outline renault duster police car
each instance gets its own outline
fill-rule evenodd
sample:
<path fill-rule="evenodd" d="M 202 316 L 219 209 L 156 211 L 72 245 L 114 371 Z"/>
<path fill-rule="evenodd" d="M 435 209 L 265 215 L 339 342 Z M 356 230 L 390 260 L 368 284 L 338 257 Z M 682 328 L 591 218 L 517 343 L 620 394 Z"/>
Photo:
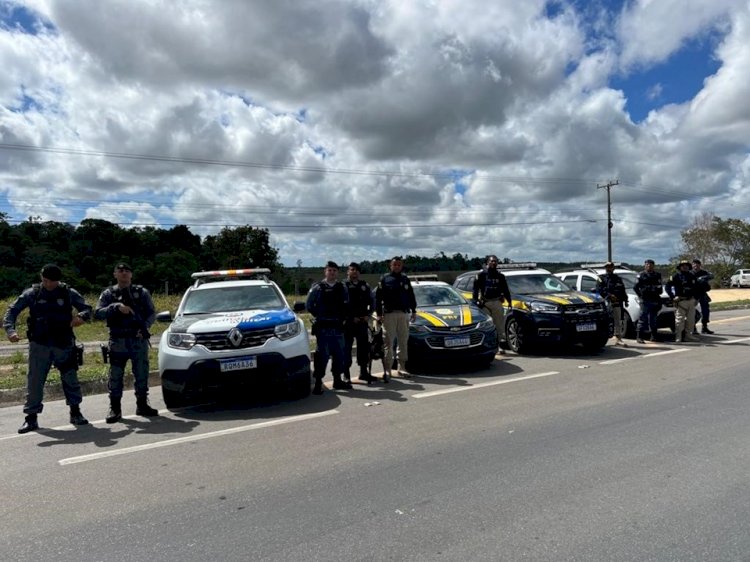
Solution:
<path fill-rule="evenodd" d="M 173 320 L 169 311 L 157 315 L 157 321 L 171 321 L 169 328 L 162 334 L 159 346 L 158 361 L 164 401 L 168 408 L 183 406 L 189 397 L 207 390 L 232 385 L 256 387 L 271 383 L 283 387 L 293 397 L 300 398 L 309 395 L 311 387 L 310 348 L 309 336 L 303 322 L 294 312 L 304 310 L 304 303 L 295 303 L 294 308 L 290 307 L 278 286 L 268 278 L 269 269 L 241 269 L 192 273 L 194 284 L 185 292 Z"/>

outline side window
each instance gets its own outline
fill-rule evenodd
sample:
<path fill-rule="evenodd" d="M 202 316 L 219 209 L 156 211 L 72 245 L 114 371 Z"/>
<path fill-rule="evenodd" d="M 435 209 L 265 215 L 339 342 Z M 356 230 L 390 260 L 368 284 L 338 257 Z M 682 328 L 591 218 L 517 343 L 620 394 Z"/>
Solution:
<path fill-rule="evenodd" d="M 586 292 L 595 292 L 596 290 L 597 282 L 595 278 L 587 276 L 582 276 L 581 281 L 581 286 L 580 290 Z"/>
<path fill-rule="evenodd" d="M 575 290 L 577 290 L 578 284 L 578 275 L 574 274 L 569 274 L 564 276 L 563 275 L 562 279 L 568 286 Z"/>

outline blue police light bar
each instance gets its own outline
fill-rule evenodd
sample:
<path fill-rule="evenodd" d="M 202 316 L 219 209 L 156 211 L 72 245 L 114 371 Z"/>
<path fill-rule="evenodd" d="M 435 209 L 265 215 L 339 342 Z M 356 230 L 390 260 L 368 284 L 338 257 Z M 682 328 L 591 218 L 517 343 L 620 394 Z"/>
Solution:
<path fill-rule="evenodd" d="M 247 268 L 245 269 L 235 269 L 208 271 L 195 272 L 191 274 L 191 278 L 196 280 L 196 285 L 202 283 L 209 281 L 219 281 L 233 279 L 243 279 L 260 278 L 264 279 L 272 272 L 267 268 Z"/>
<path fill-rule="evenodd" d="M 497 265 L 497 269 L 504 269 L 508 270 L 517 269 L 533 269 L 537 268 L 537 263 L 533 262 L 517 262 L 515 263 L 500 263 Z"/>

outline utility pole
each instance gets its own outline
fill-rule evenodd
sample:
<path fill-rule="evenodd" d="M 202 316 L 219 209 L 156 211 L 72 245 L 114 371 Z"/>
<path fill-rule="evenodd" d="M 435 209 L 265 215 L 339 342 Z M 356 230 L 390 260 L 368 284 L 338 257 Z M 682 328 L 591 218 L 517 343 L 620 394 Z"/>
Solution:
<path fill-rule="evenodd" d="M 614 186 L 619 185 L 619 180 L 606 182 L 608 183 L 604 185 L 597 185 L 597 189 L 606 188 L 607 192 L 607 207 L 608 221 L 607 225 L 608 241 L 608 261 L 612 262 L 612 243 L 611 232 L 613 225 L 611 217 L 611 202 L 610 189 Z"/>

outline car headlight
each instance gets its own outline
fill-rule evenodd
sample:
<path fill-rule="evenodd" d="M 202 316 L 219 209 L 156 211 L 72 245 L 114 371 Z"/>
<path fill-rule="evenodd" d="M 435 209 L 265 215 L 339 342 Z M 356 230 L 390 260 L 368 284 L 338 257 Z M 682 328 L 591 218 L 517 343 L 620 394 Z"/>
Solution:
<path fill-rule="evenodd" d="M 412 333 L 426 333 L 430 331 L 427 326 L 420 324 L 410 324 L 409 327 L 409 331 Z"/>
<path fill-rule="evenodd" d="M 169 332 L 167 342 L 169 347 L 180 349 L 185 349 L 190 350 L 196 343 L 196 339 L 195 335 L 187 333 Z"/>
<path fill-rule="evenodd" d="M 560 306 L 552 303 L 540 302 L 535 301 L 530 303 L 529 303 L 531 310 L 534 312 L 557 313 L 561 311 Z"/>
<path fill-rule="evenodd" d="M 292 338 L 296 336 L 300 333 L 300 326 L 299 322 L 295 320 L 295 321 L 283 324 L 277 325 L 274 330 L 275 335 L 281 340 L 286 340 Z"/>
<path fill-rule="evenodd" d="M 494 323 L 491 317 L 486 319 L 478 323 L 477 328 L 480 330 L 488 330 L 494 327 Z"/>

